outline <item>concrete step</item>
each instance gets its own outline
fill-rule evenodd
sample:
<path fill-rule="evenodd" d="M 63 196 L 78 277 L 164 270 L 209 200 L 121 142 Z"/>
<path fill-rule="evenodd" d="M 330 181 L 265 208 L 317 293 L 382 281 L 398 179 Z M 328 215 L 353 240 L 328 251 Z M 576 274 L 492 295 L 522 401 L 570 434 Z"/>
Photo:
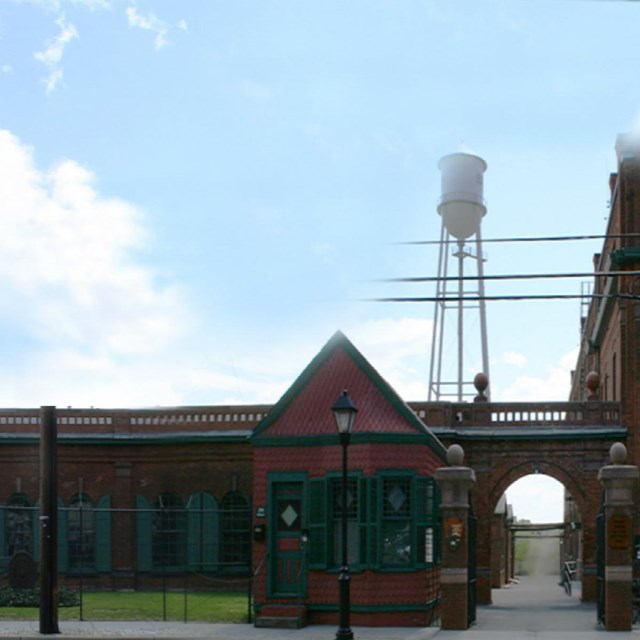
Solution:
<path fill-rule="evenodd" d="M 307 610 L 306 606 L 294 605 L 273 604 L 264 606 L 256 616 L 255 623 L 255 627 L 264 628 L 299 629 L 307 625 Z"/>
<path fill-rule="evenodd" d="M 269 616 L 258 616 L 255 621 L 255 626 L 259 628 L 290 629 L 298 629 L 303 626 L 300 617 Z"/>

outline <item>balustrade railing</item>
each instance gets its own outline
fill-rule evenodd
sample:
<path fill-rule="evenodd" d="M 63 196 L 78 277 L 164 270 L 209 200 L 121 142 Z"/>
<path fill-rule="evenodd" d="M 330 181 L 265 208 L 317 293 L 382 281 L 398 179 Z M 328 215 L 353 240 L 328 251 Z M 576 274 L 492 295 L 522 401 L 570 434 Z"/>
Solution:
<path fill-rule="evenodd" d="M 619 402 L 591 401 L 582 402 L 507 402 L 450 403 L 446 402 L 413 402 L 409 404 L 418 416 L 430 427 L 493 427 L 497 428 L 520 427 L 578 427 L 613 426 L 620 425 L 620 406 Z"/>
<path fill-rule="evenodd" d="M 409 406 L 429 427 L 549 427 L 614 426 L 620 424 L 620 402 L 592 401 L 577 402 L 465 402 L 461 403 L 441 402 L 410 402 Z M 233 406 L 188 407 L 146 409 L 57 409 L 59 433 L 152 433 L 189 431 L 252 430 L 271 409 L 271 405 L 237 405 Z M 39 409 L 0 409 L 0 433 L 37 433 L 39 428 Z"/>

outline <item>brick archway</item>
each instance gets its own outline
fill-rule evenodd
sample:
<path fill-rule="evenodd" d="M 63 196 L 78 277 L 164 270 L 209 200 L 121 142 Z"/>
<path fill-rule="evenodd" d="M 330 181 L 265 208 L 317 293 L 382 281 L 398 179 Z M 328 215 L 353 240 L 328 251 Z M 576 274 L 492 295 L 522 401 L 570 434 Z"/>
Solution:
<path fill-rule="evenodd" d="M 629 432 L 620 422 L 619 403 L 588 400 L 581 402 L 530 403 L 413 403 L 413 408 L 445 445 L 460 444 L 465 450 L 465 464 L 475 470 L 476 480 L 471 497 L 477 521 L 476 579 L 478 604 L 491 604 L 492 522 L 496 504 L 508 486 L 518 479 L 536 471 L 554 478 L 563 484 L 574 499 L 582 529 L 582 598 L 594 602 L 597 596 L 597 517 L 601 504 L 601 489 L 598 479 L 598 470 L 607 463 L 609 449 L 615 441 L 626 441 Z"/>
<path fill-rule="evenodd" d="M 579 439 L 571 440 L 556 440 L 550 435 L 548 439 L 486 442 L 467 441 L 464 445 L 467 456 L 467 464 L 476 470 L 477 481 L 472 494 L 472 502 L 478 519 L 477 588 L 478 603 L 491 603 L 492 529 L 492 519 L 496 504 L 509 485 L 520 478 L 536 472 L 547 475 L 559 481 L 573 497 L 581 519 L 582 537 L 583 596 L 584 600 L 595 600 L 597 592 L 597 542 L 596 519 L 601 503 L 601 490 L 597 477 L 598 469 L 605 464 L 612 441 Z"/>
<path fill-rule="evenodd" d="M 517 464 L 500 478 L 496 478 L 495 483 L 490 495 L 489 506 L 494 508 L 507 489 L 515 482 L 529 475 L 547 475 L 562 484 L 575 501 L 578 512 L 582 513 L 586 503 L 585 487 L 581 482 L 582 473 L 575 469 L 568 471 L 565 466 L 561 466 L 554 462 L 534 462 L 529 461 Z"/>

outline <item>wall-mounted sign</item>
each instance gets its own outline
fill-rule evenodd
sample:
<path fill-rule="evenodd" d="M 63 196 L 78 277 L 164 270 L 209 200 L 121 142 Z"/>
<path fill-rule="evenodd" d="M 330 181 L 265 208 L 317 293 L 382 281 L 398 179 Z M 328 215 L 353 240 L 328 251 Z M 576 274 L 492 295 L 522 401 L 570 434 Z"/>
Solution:
<path fill-rule="evenodd" d="M 450 517 L 445 522 L 445 537 L 446 543 L 451 549 L 456 550 L 462 543 L 464 536 L 464 523 L 459 517 Z"/>
<path fill-rule="evenodd" d="M 266 508 L 263 506 L 257 506 L 255 512 L 255 516 L 258 518 L 262 518 L 266 517 Z"/>
<path fill-rule="evenodd" d="M 629 516 L 623 515 L 614 515 L 609 518 L 608 527 L 608 546 L 612 549 L 626 549 L 630 547 L 631 541 L 631 520 Z"/>

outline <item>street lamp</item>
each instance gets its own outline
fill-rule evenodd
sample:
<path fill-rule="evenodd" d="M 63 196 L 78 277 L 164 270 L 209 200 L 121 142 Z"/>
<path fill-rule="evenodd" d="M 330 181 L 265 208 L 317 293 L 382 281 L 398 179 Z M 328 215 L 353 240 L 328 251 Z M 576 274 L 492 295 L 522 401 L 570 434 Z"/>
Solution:
<path fill-rule="evenodd" d="M 342 562 L 339 575 L 340 625 L 336 635 L 336 640 L 352 640 L 354 636 L 350 626 L 350 579 L 348 563 L 348 537 L 347 490 L 348 486 L 347 469 L 347 450 L 358 409 L 356 408 L 346 390 L 344 390 L 332 407 L 342 447 L 342 516 L 341 520 L 342 530 L 341 534 L 342 540 Z"/>

